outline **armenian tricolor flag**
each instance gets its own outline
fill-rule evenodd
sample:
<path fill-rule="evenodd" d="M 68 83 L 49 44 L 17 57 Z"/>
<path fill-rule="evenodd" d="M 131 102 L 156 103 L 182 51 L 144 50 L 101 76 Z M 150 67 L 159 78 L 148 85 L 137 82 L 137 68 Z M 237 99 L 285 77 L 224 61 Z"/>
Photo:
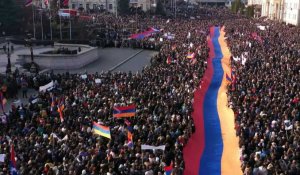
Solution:
<path fill-rule="evenodd" d="M 111 139 L 111 136 L 109 127 L 101 125 L 95 122 L 93 122 L 93 133 L 96 134 L 97 134 L 104 137 Z"/>
<path fill-rule="evenodd" d="M 18 175 L 18 173 L 16 167 L 15 153 L 14 149 L 14 145 L 12 143 L 10 153 L 10 174 L 13 175 Z"/>
<path fill-rule="evenodd" d="M 172 163 L 168 166 L 166 166 L 164 167 L 165 175 L 172 175 L 173 167 L 173 163 L 171 162 Z"/>
<path fill-rule="evenodd" d="M 63 103 L 61 101 L 60 103 L 57 107 L 58 109 L 57 110 L 59 114 L 61 122 L 65 121 L 64 120 L 63 111 L 65 107 Z"/>
<path fill-rule="evenodd" d="M 113 117 L 119 118 L 126 117 L 134 117 L 136 112 L 136 107 L 134 104 L 132 105 L 120 107 L 114 107 L 113 113 Z"/>
<path fill-rule="evenodd" d="M 195 53 L 188 52 L 190 53 L 187 54 L 187 58 L 192 59 L 194 59 L 195 55 Z"/>
<path fill-rule="evenodd" d="M 132 132 L 128 130 L 127 134 L 128 142 L 128 146 L 129 148 L 133 148 L 133 136 Z"/>
<path fill-rule="evenodd" d="M 239 142 L 234 129 L 234 113 L 231 108 L 228 107 L 228 99 L 227 95 L 228 89 L 228 79 L 231 79 L 234 83 L 234 70 L 232 73 L 230 61 L 231 54 L 226 42 L 224 28 L 222 30 L 218 27 L 213 26 L 210 30 L 210 37 L 208 37 L 208 45 L 210 49 L 209 56 L 207 62 L 207 67 L 201 83 L 199 87 L 194 94 L 194 100 L 192 117 L 193 117 L 196 129 L 186 146 L 184 147 L 183 154 L 185 165 L 184 175 L 242 175 L 239 147 Z"/>
<path fill-rule="evenodd" d="M 154 33 L 156 33 L 160 31 L 159 29 L 156 29 L 152 27 L 147 30 L 140 33 L 134 34 L 133 33 L 130 37 L 130 39 L 142 39 L 146 38 L 150 36 Z"/>

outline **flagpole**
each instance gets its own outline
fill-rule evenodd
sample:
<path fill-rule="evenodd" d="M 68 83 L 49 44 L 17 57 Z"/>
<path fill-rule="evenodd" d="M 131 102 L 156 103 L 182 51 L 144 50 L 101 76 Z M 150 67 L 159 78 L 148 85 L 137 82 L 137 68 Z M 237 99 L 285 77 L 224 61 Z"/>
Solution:
<path fill-rule="evenodd" d="M 70 14 L 69 20 L 70 30 L 70 40 L 72 40 L 72 31 L 71 18 L 71 12 Z M 69 11 L 70 13 L 70 10 Z"/>
<path fill-rule="evenodd" d="M 176 6 L 177 0 L 175 0 L 175 18 L 176 20 L 177 11 L 176 13 L 177 9 L 176 11 L 177 5 Z"/>
<path fill-rule="evenodd" d="M 61 21 L 61 14 L 59 14 L 60 26 L 60 40 L 62 40 L 62 34 Z M 59 3 L 59 9 L 60 11 L 61 4 L 60 0 Z"/>
<path fill-rule="evenodd" d="M 35 19 L 34 6 L 32 1 L 32 5 L 31 3 L 32 7 L 33 21 L 33 34 L 34 38 L 36 38 L 36 34 L 35 25 L 35 21 L 34 17 Z"/>
<path fill-rule="evenodd" d="M 41 9 L 41 23 L 42 37 L 42 41 L 44 39 L 43 28 L 43 9 Z"/>
<path fill-rule="evenodd" d="M 53 39 L 52 30 L 52 20 L 51 7 L 51 1 L 49 0 L 49 4 L 48 2 L 49 7 L 50 19 L 50 33 L 51 41 Z"/>

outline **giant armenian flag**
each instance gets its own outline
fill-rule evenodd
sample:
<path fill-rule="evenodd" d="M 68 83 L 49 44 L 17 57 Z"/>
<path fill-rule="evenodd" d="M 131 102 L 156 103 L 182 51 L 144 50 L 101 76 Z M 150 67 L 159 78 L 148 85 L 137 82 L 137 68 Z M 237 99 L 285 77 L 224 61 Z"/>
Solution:
<path fill-rule="evenodd" d="M 195 123 L 196 130 L 185 147 L 183 152 L 185 163 L 184 175 L 240 175 L 242 174 L 239 157 L 238 139 L 236 136 L 234 128 L 234 115 L 232 110 L 227 105 L 227 86 L 229 82 L 226 78 L 226 74 L 230 75 L 230 52 L 226 44 L 224 28 L 220 29 L 220 27 L 211 27 L 208 42 L 210 50 L 207 69 L 203 77 L 201 88 L 197 89 L 194 95 L 194 111 L 192 115 Z"/>

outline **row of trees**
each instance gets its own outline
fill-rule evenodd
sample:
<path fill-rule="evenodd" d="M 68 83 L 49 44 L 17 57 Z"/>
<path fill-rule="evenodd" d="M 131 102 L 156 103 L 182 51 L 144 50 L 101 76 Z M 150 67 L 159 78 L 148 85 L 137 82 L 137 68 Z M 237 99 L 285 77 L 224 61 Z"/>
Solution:
<path fill-rule="evenodd" d="M 0 0 L 0 36 L 4 35 L 3 34 L 7 35 L 17 33 L 19 32 L 20 28 L 15 26 L 19 26 L 22 22 L 23 19 L 21 18 L 23 15 L 22 11 L 20 9 L 14 0 Z"/>
<path fill-rule="evenodd" d="M 17 5 L 15 0 L 0 0 L 0 36 L 7 35 L 13 35 L 23 33 L 32 28 L 32 9 L 31 7 L 25 8 L 18 5 Z M 118 13 L 122 15 L 129 14 L 130 12 L 129 1 L 131 0 L 118 0 Z M 165 9 L 163 5 L 162 0 L 158 0 L 157 3 L 156 9 L 154 9 L 154 12 L 159 15 L 165 15 Z M 53 13 L 54 17 L 59 8 L 57 2 L 57 1 L 52 0 L 51 2 L 50 0 L 51 6 L 51 10 Z"/>
<path fill-rule="evenodd" d="M 236 1 L 232 2 L 231 7 L 232 12 L 236 13 L 240 13 L 245 15 L 249 17 L 253 17 L 254 15 L 254 6 L 251 6 L 245 7 L 245 5 L 242 1 L 241 3 L 241 0 L 234 0 Z"/>

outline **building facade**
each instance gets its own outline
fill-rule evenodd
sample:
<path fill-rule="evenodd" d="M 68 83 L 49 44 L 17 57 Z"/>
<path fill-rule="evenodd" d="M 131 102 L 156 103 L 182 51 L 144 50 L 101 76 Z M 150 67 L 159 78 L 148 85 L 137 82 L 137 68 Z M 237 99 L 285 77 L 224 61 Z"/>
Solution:
<path fill-rule="evenodd" d="M 110 12 L 115 13 L 118 7 L 117 8 L 117 4 L 118 0 L 69 0 L 69 7 L 73 9 L 77 9 L 81 8 L 85 11 L 92 10 L 90 9 L 97 10 L 106 10 Z M 156 0 L 130 0 L 129 3 L 131 6 L 135 6 L 140 7 L 145 11 L 146 11 L 150 10 L 152 4 L 156 2 Z"/>
<path fill-rule="evenodd" d="M 155 3 L 156 5 L 156 0 L 130 0 L 129 5 L 130 3 L 130 6 L 138 7 L 142 7 L 140 8 L 144 11 L 147 11 L 151 9 L 154 5 Z"/>
<path fill-rule="evenodd" d="M 283 19 L 285 23 L 294 25 L 299 26 L 300 26 L 300 0 L 284 0 L 284 6 Z"/>
<path fill-rule="evenodd" d="M 277 20 L 285 23 L 294 25 L 299 26 L 300 22 L 300 0 L 263 0 L 262 7 L 262 16 L 267 17 L 270 19 L 275 20 Z"/>
<path fill-rule="evenodd" d="M 118 0 L 69 0 L 69 7 L 73 9 L 78 9 L 80 8 L 84 10 L 84 11 L 95 10 L 106 10 L 113 13 L 116 11 L 117 7 L 116 5 L 117 1 Z"/>
<path fill-rule="evenodd" d="M 262 0 L 248 0 L 248 1 L 247 5 L 249 6 L 253 6 L 254 8 L 254 17 L 258 18 L 259 17 L 261 16 L 262 8 Z"/>

